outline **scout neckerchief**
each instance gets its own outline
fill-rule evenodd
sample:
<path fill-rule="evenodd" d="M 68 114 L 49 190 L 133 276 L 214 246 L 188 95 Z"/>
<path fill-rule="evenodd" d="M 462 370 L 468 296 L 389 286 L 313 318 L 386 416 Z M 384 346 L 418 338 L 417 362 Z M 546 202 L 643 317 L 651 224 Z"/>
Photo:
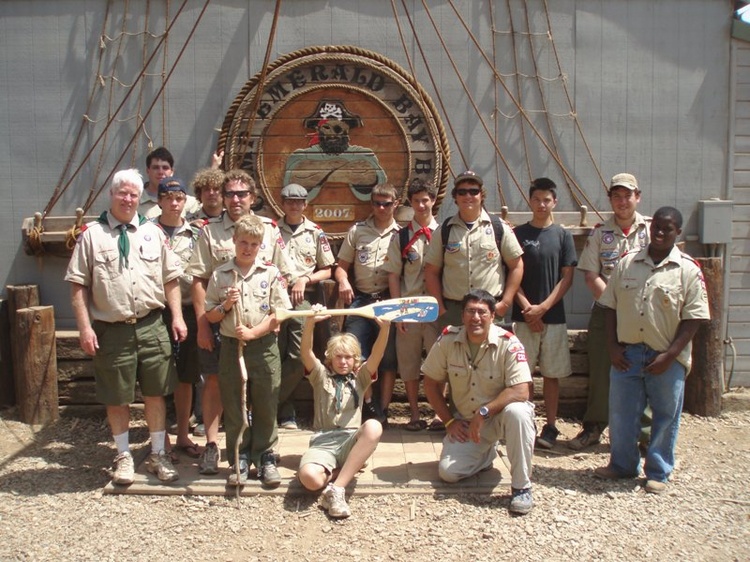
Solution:
<path fill-rule="evenodd" d="M 120 257 L 120 262 L 124 263 L 125 267 L 129 267 L 128 259 L 130 248 L 129 239 L 127 235 L 127 230 L 128 224 L 122 223 L 114 227 L 119 230 L 118 248 Z M 98 222 L 104 225 L 108 225 L 107 211 L 104 211 L 97 219 Z M 138 214 L 138 224 L 142 225 L 148 220 L 143 216 Z"/>
<path fill-rule="evenodd" d="M 428 243 L 430 243 L 432 234 L 432 230 L 428 226 L 424 226 L 415 232 L 411 238 L 405 246 L 402 251 L 402 258 L 406 258 L 409 250 L 414 244 L 420 235 L 424 235 Z M 411 224 L 407 228 L 411 229 Z"/>
<path fill-rule="evenodd" d="M 336 413 L 340 413 L 341 411 L 343 400 L 343 391 L 345 386 L 349 386 L 355 402 L 355 410 L 359 405 L 359 399 L 354 382 L 355 378 L 354 373 L 350 373 L 346 375 L 335 374 L 331 376 L 335 385 L 335 409 Z"/>

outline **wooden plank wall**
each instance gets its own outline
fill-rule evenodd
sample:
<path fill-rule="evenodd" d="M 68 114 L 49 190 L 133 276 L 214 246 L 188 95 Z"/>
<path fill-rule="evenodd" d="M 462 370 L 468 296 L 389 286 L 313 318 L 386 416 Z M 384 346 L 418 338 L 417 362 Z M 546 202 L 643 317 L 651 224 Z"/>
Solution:
<path fill-rule="evenodd" d="M 727 321 L 729 335 L 732 339 L 737 353 L 737 358 L 731 384 L 746 386 L 750 385 L 750 43 L 735 40 L 735 111 L 733 192 L 732 243 L 729 251 L 731 268 L 729 283 L 729 311 Z"/>

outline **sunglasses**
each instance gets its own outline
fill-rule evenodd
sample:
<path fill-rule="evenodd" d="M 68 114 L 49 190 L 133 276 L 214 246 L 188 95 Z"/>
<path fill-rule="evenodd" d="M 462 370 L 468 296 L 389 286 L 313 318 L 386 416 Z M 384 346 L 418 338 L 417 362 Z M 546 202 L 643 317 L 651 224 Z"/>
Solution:
<path fill-rule="evenodd" d="M 376 207 L 387 208 L 391 207 L 394 203 L 393 201 L 372 201 L 371 204 Z"/>
<path fill-rule="evenodd" d="M 224 197 L 231 199 L 235 197 L 239 198 L 240 199 L 244 199 L 248 197 L 251 191 L 247 190 L 236 190 L 238 191 L 223 192 Z"/>
<path fill-rule="evenodd" d="M 480 194 L 482 189 L 478 188 L 457 188 L 456 190 L 456 194 L 460 196 L 470 195 L 472 196 L 476 196 Z"/>

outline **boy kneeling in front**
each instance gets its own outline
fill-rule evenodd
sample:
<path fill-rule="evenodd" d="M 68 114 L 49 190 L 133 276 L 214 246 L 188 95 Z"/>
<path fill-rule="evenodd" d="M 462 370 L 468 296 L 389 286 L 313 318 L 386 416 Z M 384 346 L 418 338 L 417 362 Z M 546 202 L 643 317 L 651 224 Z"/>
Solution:
<path fill-rule="evenodd" d="M 361 350 L 357 339 L 349 333 L 337 334 L 329 339 L 325 355 L 325 366 L 313 354 L 313 332 L 315 323 L 329 319 L 327 315 L 307 318 L 303 330 L 300 355 L 306 372 L 314 392 L 314 428 L 317 432 L 310 438 L 310 448 L 302 455 L 298 476 L 303 486 L 311 491 L 324 489 L 320 503 L 332 518 L 348 518 L 351 513 L 345 497 L 345 488 L 375 450 L 382 434 L 382 425 L 378 420 L 370 419 L 361 424 L 361 407 L 364 394 L 377 375 L 377 369 L 387 344 L 390 322 L 376 319 L 381 329 L 367 361 L 361 366 Z M 321 312 L 323 308 L 316 304 L 314 308 Z"/>

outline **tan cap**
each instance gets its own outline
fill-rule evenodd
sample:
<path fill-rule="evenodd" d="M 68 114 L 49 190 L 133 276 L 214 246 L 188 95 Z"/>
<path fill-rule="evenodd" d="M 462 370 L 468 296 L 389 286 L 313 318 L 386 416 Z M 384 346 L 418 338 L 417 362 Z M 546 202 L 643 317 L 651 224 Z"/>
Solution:
<path fill-rule="evenodd" d="M 611 178 L 610 189 L 611 190 L 618 187 L 623 187 L 633 191 L 639 190 L 637 181 L 635 177 L 631 174 L 627 173 L 620 173 Z"/>
<path fill-rule="evenodd" d="M 282 188 L 280 195 L 283 199 L 301 199 L 306 200 L 308 195 L 307 190 L 302 186 L 298 184 L 292 183 Z"/>

